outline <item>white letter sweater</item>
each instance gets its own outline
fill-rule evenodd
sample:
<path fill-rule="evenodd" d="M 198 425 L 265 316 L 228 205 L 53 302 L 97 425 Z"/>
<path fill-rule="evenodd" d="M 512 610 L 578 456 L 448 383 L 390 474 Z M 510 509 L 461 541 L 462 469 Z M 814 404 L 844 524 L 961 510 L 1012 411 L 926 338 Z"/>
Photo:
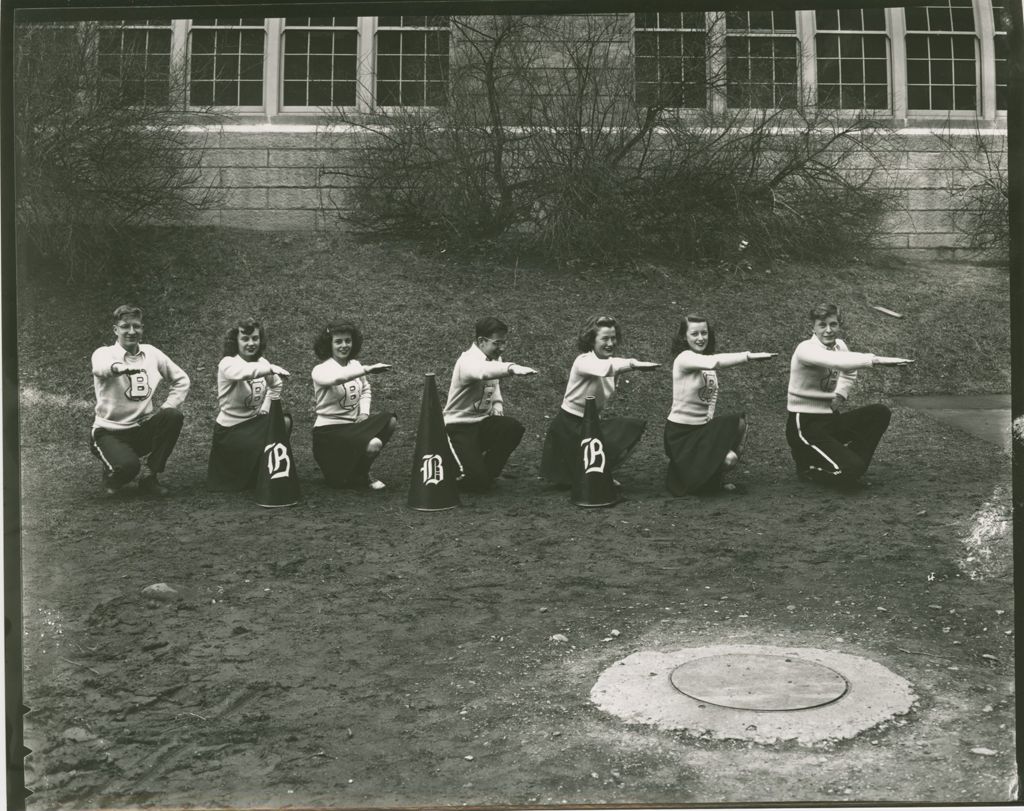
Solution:
<path fill-rule="evenodd" d="M 585 401 L 588 396 L 595 396 L 598 413 L 615 391 L 615 376 L 630 369 L 630 358 L 600 358 L 592 351 L 580 355 L 576 358 L 571 369 L 561 408 L 569 413 L 580 417 L 584 415 Z"/>
<path fill-rule="evenodd" d="M 444 410 L 444 424 L 479 422 L 488 416 L 492 403 L 503 403 L 498 378 L 508 376 L 510 364 L 498 360 L 492 361 L 488 359 L 476 343 L 460 355 L 453 370 L 447 401 Z"/>
<path fill-rule="evenodd" d="M 831 401 L 836 393 L 846 398 L 856 379 L 856 369 L 871 367 L 875 354 L 850 352 L 844 341 L 837 339 L 834 350 L 826 347 L 815 335 L 798 344 L 791 359 L 787 406 L 789 412 L 824 414 L 831 413 Z"/>
<path fill-rule="evenodd" d="M 155 346 L 143 343 L 139 345 L 139 353 L 130 357 L 119 343 L 95 349 L 92 358 L 92 370 L 96 400 L 94 426 L 114 431 L 130 429 L 141 425 L 155 409 L 152 399 L 161 378 L 169 384 L 170 388 L 162 407 L 179 407 L 186 398 L 190 385 L 188 375 Z M 111 367 L 117 361 L 140 372 L 131 375 L 114 374 Z"/>
<path fill-rule="evenodd" d="M 253 362 L 244 361 L 239 355 L 223 357 L 218 366 L 217 377 L 219 412 L 216 418 L 217 423 L 226 427 L 231 427 L 268 411 L 270 406 L 270 399 L 266 395 L 271 391 L 280 394 L 282 387 L 282 380 L 270 371 L 270 362 L 263 358 Z"/>
<path fill-rule="evenodd" d="M 710 354 L 702 354 L 687 349 L 678 354 L 673 364 L 673 401 L 668 420 L 675 423 L 695 425 L 707 423 L 713 418 L 719 390 L 716 369 L 737 365 L 747 360 L 747 352 Z"/>
<path fill-rule="evenodd" d="M 314 427 L 351 423 L 361 414 L 369 415 L 372 395 L 370 384 L 363 374 L 363 367 L 358 360 L 351 360 L 343 366 L 332 357 L 314 367 L 311 374 L 313 382 L 316 418 Z"/>

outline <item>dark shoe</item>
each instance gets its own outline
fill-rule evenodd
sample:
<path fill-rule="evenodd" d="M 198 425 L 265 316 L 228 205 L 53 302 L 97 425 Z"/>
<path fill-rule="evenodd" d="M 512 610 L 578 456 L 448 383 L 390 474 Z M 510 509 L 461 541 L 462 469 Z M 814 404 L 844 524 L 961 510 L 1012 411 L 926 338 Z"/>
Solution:
<path fill-rule="evenodd" d="M 160 497 L 164 497 L 169 493 L 168 489 L 160 484 L 155 473 L 141 478 L 138 480 L 138 489 L 141 495 Z"/>

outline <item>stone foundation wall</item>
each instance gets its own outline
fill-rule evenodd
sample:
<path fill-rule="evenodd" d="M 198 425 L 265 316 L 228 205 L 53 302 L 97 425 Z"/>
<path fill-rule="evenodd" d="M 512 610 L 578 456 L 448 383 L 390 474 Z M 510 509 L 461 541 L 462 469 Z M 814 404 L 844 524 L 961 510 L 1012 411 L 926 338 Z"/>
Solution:
<path fill-rule="evenodd" d="M 345 161 L 345 133 L 335 133 L 328 137 L 313 124 L 303 125 L 240 125 L 195 132 L 196 142 L 207 147 L 203 160 L 203 181 L 219 190 L 219 204 L 201 215 L 199 223 L 264 230 L 343 228 L 334 211 L 344 203 L 345 193 L 342 181 L 324 169 L 328 151 L 336 162 Z M 967 251 L 961 247 L 951 216 L 952 202 L 947 188 L 949 181 L 949 149 L 940 138 L 924 130 L 909 130 L 896 133 L 905 153 L 895 152 L 892 168 L 902 188 L 903 209 L 891 214 L 886 242 L 895 252 L 906 255 L 954 257 Z M 1005 151 L 1005 133 L 992 132 L 993 145 Z M 963 143 L 967 144 L 971 136 L 964 135 Z"/>

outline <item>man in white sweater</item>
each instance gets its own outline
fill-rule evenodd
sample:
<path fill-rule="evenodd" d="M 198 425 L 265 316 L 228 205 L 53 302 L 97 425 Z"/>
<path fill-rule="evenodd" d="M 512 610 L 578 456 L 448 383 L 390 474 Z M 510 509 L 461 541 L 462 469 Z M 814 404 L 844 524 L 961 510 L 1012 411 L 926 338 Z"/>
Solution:
<path fill-rule="evenodd" d="M 91 433 L 91 451 L 103 464 L 103 478 L 107 495 L 113 495 L 139 475 L 138 491 L 150 495 L 166 496 L 167 490 L 158 482 L 157 475 L 163 471 L 182 428 L 183 416 L 179 408 L 187 396 L 190 384 L 187 374 L 154 345 L 141 343 L 143 328 L 141 308 L 123 304 L 113 312 L 115 343 L 96 349 L 92 356 L 92 370 L 96 400 L 95 417 Z M 154 392 L 161 379 L 169 384 L 170 389 L 161 407 L 157 410 L 153 403 Z M 146 457 L 144 468 L 139 457 Z"/>
<path fill-rule="evenodd" d="M 912 363 L 910 359 L 878 356 L 870 353 L 851 352 L 839 337 L 841 321 L 838 307 L 833 304 L 821 304 L 810 310 L 813 335 L 798 345 L 791 359 L 788 392 L 788 417 L 786 435 L 800 478 L 849 486 L 856 485 L 869 466 L 874 452 L 890 421 L 891 411 L 883 404 L 874 404 L 848 410 L 840 410 L 848 398 L 859 369 L 875 366 L 900 366 Z"/>
<path fill-rule="evenodd" d="M 499 383 L 500 378 L 537 374 L 532 368 L 502 361 L 501 356 L 507 342 L 508 326 L 497 317 L 484 317 L 477 321 L 475 328 L 475 341 L 459 358 L 454 367 L 443 416 L 450 443 L 462 470 L 459 482 L 461 489 L 482 492 L 491 488 L 523 436 L 524 426 L 513 418 L 504 416 L 504 405 Z"/>

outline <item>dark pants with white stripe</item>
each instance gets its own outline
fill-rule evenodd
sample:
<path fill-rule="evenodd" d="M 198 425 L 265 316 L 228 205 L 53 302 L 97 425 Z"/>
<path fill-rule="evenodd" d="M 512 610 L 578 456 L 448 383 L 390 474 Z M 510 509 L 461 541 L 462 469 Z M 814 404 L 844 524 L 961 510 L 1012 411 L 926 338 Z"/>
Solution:
<path fill-rule="evenodd" d="M 799 472 L 804 472 L 840 483 L 852 482 L 864 474 L 870 464 L 874 452 L 890 421 L 891 413 L 889 408 L 880 404 L 873 404 L 842 412 L 826 414 L 789 413 L 786 431 L 787 440 Z"/>
<path fill-rule="evenodd" d="M 167 460 L 176 445 L 183 423 L 183 414 L 176 408 L 163 408 L 156 411 L 141 425 L 123 430 L 114 431 L 100 427 L 93 427 L 89 450 L 104 464 L 104 480 L 107 487 L 118 488 L 131 481 L 139 474 L 141 466 L 140 457 L 148 455 L 147 466 L 154 474 L 164 471 Z"/>
<path fill-rule="evenodd" d="M 489 416 L 478 422 L 448 424 L 446 428 L 452 448 L 462 469 L 463 477 L 459 482 L 461 488 L 472 491 L 483 491 L 489 489 L 500 474 L 510 456 L 519 444 L 525 431 L 523 425 L 513 418 L 504 416 Z"/>

